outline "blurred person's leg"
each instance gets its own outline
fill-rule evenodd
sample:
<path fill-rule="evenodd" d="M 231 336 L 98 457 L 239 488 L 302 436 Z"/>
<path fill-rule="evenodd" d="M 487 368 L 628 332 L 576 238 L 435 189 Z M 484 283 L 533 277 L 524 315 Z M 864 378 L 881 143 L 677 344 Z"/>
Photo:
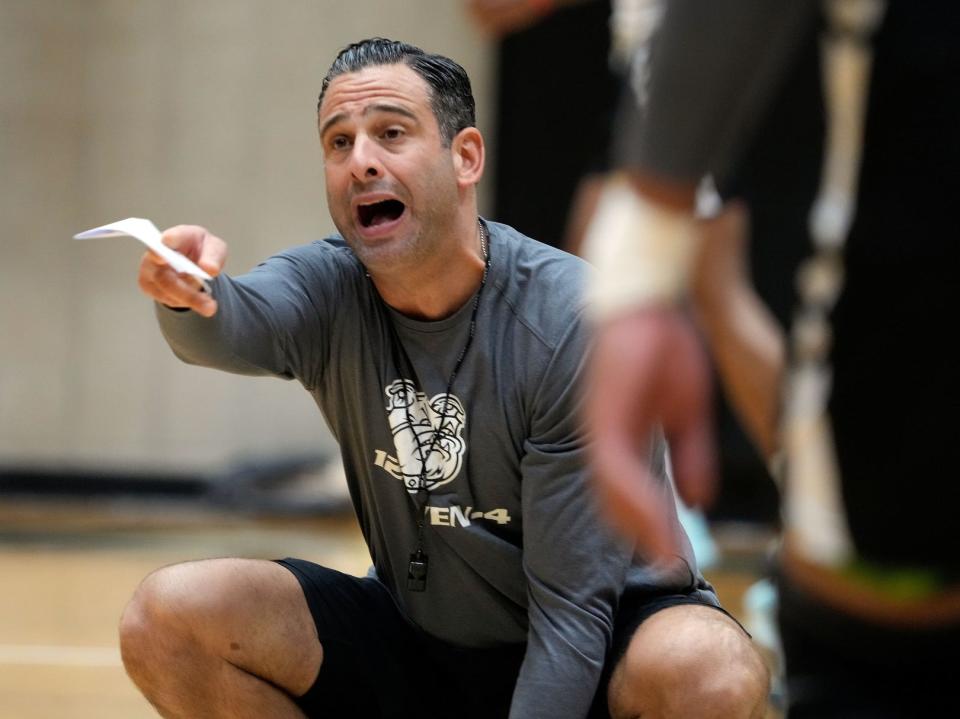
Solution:
<path fill-rule="evenodd" d="M 599 172 L 591 172 L 583 176 L 576 187 L 571 203 L 564 234 L 563 249 L 573 254 L 580 255 L 583 242 L 587 228 L 595 213 L 606 176 Z"/>

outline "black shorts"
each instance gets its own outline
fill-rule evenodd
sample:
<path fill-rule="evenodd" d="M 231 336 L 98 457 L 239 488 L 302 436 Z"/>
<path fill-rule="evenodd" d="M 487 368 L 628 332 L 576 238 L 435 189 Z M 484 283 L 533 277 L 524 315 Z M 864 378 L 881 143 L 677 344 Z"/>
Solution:
<path fill-rule="evenodd" d="M 312 689 L 295 701 L 308 717 L 351 717 L 377 719 L 412 717 L 464 719 L 506 717 L 525 650 L 525 643 L 484 649 L 458 647 L 436 639 L 416 627 L 403 615 L 385 586 L 373 577 L 358 578 L 303 560 L 289 558 L 278 562 L 298 578 L 316 626 L 323 651 L 323 665 Z M 624 593 L 615 620 L 614 635 L 590 719 L 607 718 L 606 692 L 612 669 L 623 655 L 636 628 L 652 614 L 667 607 L 684 604 L 699 604 L 717 608 L 712 593 L 696 590 L 686 594 Z"/>

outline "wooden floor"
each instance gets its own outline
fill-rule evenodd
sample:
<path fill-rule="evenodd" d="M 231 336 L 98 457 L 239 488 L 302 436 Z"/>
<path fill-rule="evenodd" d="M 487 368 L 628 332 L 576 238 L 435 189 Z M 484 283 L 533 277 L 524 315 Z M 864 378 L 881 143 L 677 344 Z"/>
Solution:
<path fill-rule="evenodd" d="M 142 577 L 158 567 L 183 560 L 220 556 L 275 557 L 300 556 L 351 573 L 365 573 L 369 559 L 353 518 L 269 521 L 222 516 L 174 505 L 147 507 L 127 504 L 61 505 L 48 503 L 0 502 L 0 719 L 134 719 L 157 716 L 125 676 L 117 651 L 116 625 L 123 606 Z M 755 579 L 755 562 L 734 559 L 724 570 L 709 573 L 725 604 L 736 614 L 742 614 L 741 592 Z"/>

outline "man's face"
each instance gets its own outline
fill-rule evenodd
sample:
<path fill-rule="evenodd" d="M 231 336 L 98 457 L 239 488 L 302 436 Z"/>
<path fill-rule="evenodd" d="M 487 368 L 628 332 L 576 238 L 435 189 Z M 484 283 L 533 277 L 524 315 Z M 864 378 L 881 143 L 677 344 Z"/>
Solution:
<path fill-rule="evenodd" d="M 428 84 L 412 69 L 402 64 L 369 67 L 334 78 L 329 84 L 319 114 L 319 120 L 324 159 L 328 205 L 335 225 L 365 266 L 372 272 L 386 272 L 424 261 L 451 232 L 460 197 L 450 147 L 444 147 L 437 122 L 431 108 Z"/>

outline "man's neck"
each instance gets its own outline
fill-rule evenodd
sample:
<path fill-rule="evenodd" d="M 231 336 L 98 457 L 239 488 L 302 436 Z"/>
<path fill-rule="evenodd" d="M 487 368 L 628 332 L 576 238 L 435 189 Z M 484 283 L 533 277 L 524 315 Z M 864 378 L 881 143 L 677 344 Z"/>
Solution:
<path fill-rule="evenodd" d="M 457 234 L 463 239 L 451 245 L 450 250 L 439 257 L 434 257 L 432 262 L 418 265 L 416 272 L 399 271 L 388 276 L 370 274 L 371 278 L 384 301 L 395 310 L 414 319 L 432 321 L 443 319 L 453 314 L 463 306 L 478 289 L 483 276 L 484 264 L 479 237 L 479 227 L 476 220 L 471 220 L 469 225 Z"/>

